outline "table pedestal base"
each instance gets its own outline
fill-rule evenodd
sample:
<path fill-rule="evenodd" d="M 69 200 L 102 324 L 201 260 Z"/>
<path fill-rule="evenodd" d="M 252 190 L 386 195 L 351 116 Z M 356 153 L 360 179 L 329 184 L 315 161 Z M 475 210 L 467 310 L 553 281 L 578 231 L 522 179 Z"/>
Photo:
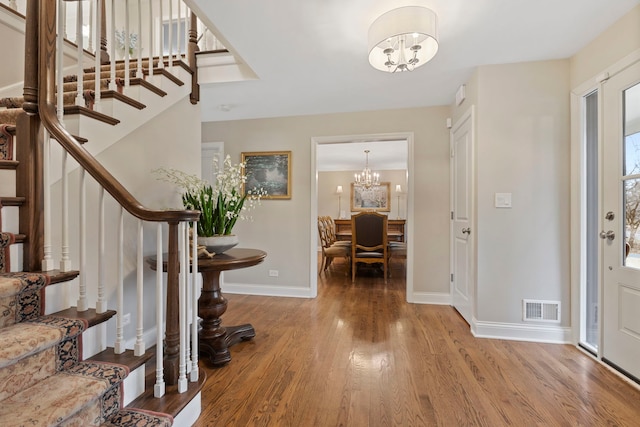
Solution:
<path fill-rule="evenodd" d="M 223 365 L 229 362 L 231 358 L 228 348 L 239 342 L 249 340 L 255 337 L 255 330 L 251 324 L 244 324 L 237 326 L 219 328 L 223 333 L 219 336 L 207 338 L 203 337 L 202 329 L 199 334 L 199 353 L 201 358 L 207 358 L 212 365 Z"/>

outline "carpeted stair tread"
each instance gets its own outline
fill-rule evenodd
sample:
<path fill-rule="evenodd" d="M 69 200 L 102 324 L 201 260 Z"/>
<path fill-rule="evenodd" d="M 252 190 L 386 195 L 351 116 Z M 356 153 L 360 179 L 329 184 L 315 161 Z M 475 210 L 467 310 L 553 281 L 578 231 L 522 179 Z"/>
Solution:
<path fill-rule="evenodd" d="M 118 70 L 125 70 L 125 64 L 124 59 L 120 61 L 116 62 L 115 69 Z M 130 69 L 133 68 L 137 68 L 137 58 L 133 58 L 135 59 L 130 59 L 129 65 Z M 108 71 L 110 72 L 111 68 L 111 64 L 105 64 L 100 67 L 101 72 Z M 84 73 L 95 73 L 95 67 L 89 67 L 84 69 Z M 148 59 L 142 59 L 142 67 L 147 69 L 149 63 Z M 152 66 L 156 67 L 158 63 L 157 59 L 152 62 Z"/>
<path fill-rule="evenodd" d="M 0 98 L 0 107 L 4 107 L 8 110 L 15 109 L 21 109 L 23 105 L 24 101 L 24 97 L 13 97 L 9 98 Z M 74 105 L 76 101 L 77 95 L 77 91 L 71 92 L 63 92 L 63 105 Z M 83 93 L 83 97 L 85 100 L 85 104 L 93 100 L 94 95 L 94 91 L 90 90 L 85 90 Z M 56 98 L 57 101 L 57 95 Z"/>
<path fill-rule="evenodd" d="M 10 262 L 6 247 L 3 254 L 3 262 L 6 263 L 2 267 L 8 271 L 0 273 L 0 306 L 2 309 L 0 312 L 0 328 L 7 327 L 16 323 L 31 319 L 35 319 L 42 314 L 41 290 L 50 283 L 49 275 L 23 272 L 10 272 Z M 18 237 L 22 235 L 13 235 L 14 242 L 24 241 Z M 0 355 L 2 351 L 2 347 L 0 345 Z"/>
<path fill-rule="evenodd" d="M 77 91 L 77 82 L 67 82 L 63 84 L 63 92 L 68 92 Z M 83 90 L 95 90 L 95 80 L 94 79 L 90 80 L 83 80 Z M 100 89 L 108 89 L 109 84 L 110 80 L 105 78 L 100 80 Z"/>
<path fill-rule="evenodd" d="M 85 328 L 85 324 L 80 320 L 75 320 L 58 318 L 54 318 L 50 316 L 43 316 L 35 319 L 35 320 L 16 323 L 0 329 L 0 368 L 4 368 L 46 349 L 56 345 L 63 340 L 77 337 Z"/>
<path fill-rule="evenodd" d="M 99 425 L 117 412 L 119 407 L 117 394 L 117 390 L 128 373 L 125 368 L 113 365 L 79 362 L 64 372 L 60 372 L 45 379 L 32 386 L 13 395 L 2 401 L 0 405 L 0 426 L 43 426 L 66 425 Z"/>
<path fill-rule="evenodd" d="M 0 232 L 0 273 L 10 272 L 10 246 L 15 243 L 15 235 L 12 233 L 4 232 Z M 3 283 L 0 279 L 0 301 L 2 300 L 3 294 Z"/>
<path fill-rule="evenodd" d="M 85 73 L 83 76 L 83 81 L 94 81 L 96 73 Z M 111 75 L 110 71 L 102 71 L 100 74 L 100 79 L 110 79 Z M 126 75 L 124 70 L 116 70 L 115 77 L 124 78 Z M 65 82 L 70 82 L 77 81 L 77 76 L 69 76 L 65 78 Z M 132 79 L 136 74 L 136 69 L 130 69 L 129 75 Z"/>
<path fill-rule="evenodd" d="M 15 125 L 0 124 L 0 160 L 13 160 L 13 139 L 15 135 L 16 128 Z"/>
<path fill-rule="evenodd" d="M 106 422 L 100 425 L 103 427 L 136 427 L 140 426 L 169 427 L 173 425 L 173 417 L 167 414 L 158 413 L 134 408 L 124 408 L 115 414 Z"/>
<path fill-rule="evenodd" d="M 24 110 L 21 108 L 12 108 L 8 109 L 0 110 L 0 124 L 14 125 L 15 127 L 17 118 Z"/>
<path fill-rule="evenodd" d="M 4 272 L 0 274 L 0 298 L 10 296 L 16 295 L 25 291 L 33 291 L 41 289 L 49 283 L 48 275 L 43 273 L 25 272 L 12 272 L 10 273 Z M 2 247 L 1 242 L 0 247 Z"/>

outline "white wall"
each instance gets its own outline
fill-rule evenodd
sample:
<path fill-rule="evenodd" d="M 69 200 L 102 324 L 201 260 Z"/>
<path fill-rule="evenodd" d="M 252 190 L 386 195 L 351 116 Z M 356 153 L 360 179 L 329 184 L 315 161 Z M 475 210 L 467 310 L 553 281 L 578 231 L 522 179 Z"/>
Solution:
<path fill-rule="evenodd" d="M 268 255 L 264 263 L 248 269 L 225 272 L 225 282 L 263 286 L 281 286 L 295 289 L 310 288 L 310 270 L 316 271 L 316 265 L 310 265 L 310 231 L 316 229 L 316 223 L 310 223 L 311 209 L 310 193 L 315 181 L 311 175 L 311 138 L 344 135 L 376 134 L 398 132 L 414 132 L 415 194 L 415 224 L 409 225 L 415 240 L 414 255 L 415 259 L 414 292 L 449 293 L 449 140 L 446 122 L 450 109 L 446 107 L 423 108 L 295 117 L 202 123 L 202 141 L 225 141 L 225 151 L 237 162 L 242 151 L 292 150 L 292 200 L 267 200 L 254 213 L 254 223 L 242 222 L 236 226 L 242 246 L 259 248 L 267 251 Z M 280 270 L 278 279 L 267 275 L 270 269 Z"/>

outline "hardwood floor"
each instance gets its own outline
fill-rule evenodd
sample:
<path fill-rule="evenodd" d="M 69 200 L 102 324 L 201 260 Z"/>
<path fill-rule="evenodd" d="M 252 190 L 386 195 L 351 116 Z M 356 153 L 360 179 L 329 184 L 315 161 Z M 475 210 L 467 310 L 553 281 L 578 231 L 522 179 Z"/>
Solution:
<path fill-rule="evenodd" d="M 392 278 L 386 286 L 377 271 L 364 271 L 353 285 L 338 261 L 329 273 L 320 275 L 317 299 L 305 299 L 228 295 L 229 308 L 223 317 L 223 325 L 251 322 L 258 333 L 253 340 L 231 347 L 232 361 L 224 367 L 213 368 L 201 363 L 209 378 L 202 392 L 202 414 L 195 426 L 534 426 L 640 426 L 640 391 L 622 380 L 573 346 L 473 338 L 465 321 L 449 306 L 418 305 L 405 303 L 404 269 L 394 268 Z"/>

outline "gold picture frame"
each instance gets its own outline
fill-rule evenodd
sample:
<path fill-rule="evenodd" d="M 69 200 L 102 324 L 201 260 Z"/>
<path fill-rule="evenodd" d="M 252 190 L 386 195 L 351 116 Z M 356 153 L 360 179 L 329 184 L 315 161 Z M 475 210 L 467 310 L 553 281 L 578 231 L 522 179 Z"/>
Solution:
<path fill-rule="evenodd" d="M 352 181 L 351 185 L 350 202 L 350 208 L 352 212 L 370 211 L 381 212 L 390 212 L 390 182 L 382 182 L 377 186 L 373 186 L 369 188 L 362 186 L 356 185 Z"/>
<path fill-rule="evenodd" d="M 268 151 L 266 152 L 241 152 L 241 160 L 245 165 L 245 174 L 247 179 L 243 186 L 242 191 L 244 195 L 247 191 L 256 188 L 261 188 L 267 193 L 262 199 L 291 199 L 291 181 L 292 151 Z"/>

